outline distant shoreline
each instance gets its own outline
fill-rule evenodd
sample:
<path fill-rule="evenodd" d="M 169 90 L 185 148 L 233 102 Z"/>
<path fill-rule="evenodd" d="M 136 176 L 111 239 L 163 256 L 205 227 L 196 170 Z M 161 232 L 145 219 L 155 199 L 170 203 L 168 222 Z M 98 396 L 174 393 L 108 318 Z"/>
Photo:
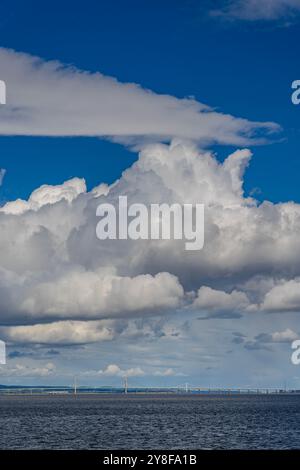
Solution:
<path fill-rule="evenodd" d="M 59 391 L 49 390 L 22 390 L 15 388 L 17 389 L 0 390 L 0 399 L 3 397 L 7 398 L 12 397 L 50 397 L 65 398 L 92 397 L 107 398 L 112 396 L 116 398 L 139 397 L 174 397 L 178 398 L 199 397 L 226 397 L 265 396 L 300 396 L 300 390 L 276 391 L 254 391 L 221 390 L 199 391 L 182 392 L 163 390 L 130 390 L 126 393 L 123 391 L 114 390 L 110 391 L 83 391 L 79 390 L 75 393 L 71 390 L 63 390 Z"/>

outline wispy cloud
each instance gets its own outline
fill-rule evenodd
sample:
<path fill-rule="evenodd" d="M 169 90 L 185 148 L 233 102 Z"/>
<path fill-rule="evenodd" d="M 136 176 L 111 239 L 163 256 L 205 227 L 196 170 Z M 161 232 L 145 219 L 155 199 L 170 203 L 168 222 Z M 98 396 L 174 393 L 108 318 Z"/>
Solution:
<path fill-rule="evenodd" d="M 13 365 L 9 365 L 6 367 L 1 369 L 1 375 L 0 373 L 1 378 L 4 377 L 15 377 L 18 379 L 27 377 L 31 378 L 40 377 L 47 377 L 55 374 L 56 366 L 51 361 L 45 364 L 38 367 L 31 366 L 23 363 L 18 363 Z"/>
<path fill-rule="evenodd" d="M 75 136 L 100 136 L 128 144 L 135 145 L 151 141 L 169 141 L 175 137 L 193 140 L 205 144 L 213 142 L 226 144 L 243 145 L 250 142 L 257 143 L 261 141 L 262 134 L 278 130 L 279 126 L 270 122 L 262 123 L 250 121 L 219 112 L 193 99 L 181 99 L 168 95 L 160 95 L 133 83 L 122 83 L 111 77 L 79 70 L 74 67 L 64 65 L 56 61 L 47 62 L 39 58 L 26 54 L 0 48 L 0 62 L 1 78 L 7 82 L 7 105 L 0 108 L 0 135 Z"/>
<path fill-rule="evenodd" d="M 211 15 L 235 20 L 254 21 L 262 20 L 269 21 L 291 18 L 300 12 L 300 0 L 231 0 L 226 2 L 222 8 L 215 9 L 211 11 Z"/>
<path fill-rule="evenodd" d="M 5 169 L 0 169 L 0 186 L 1 186 L 5 175 L 6 171 Z"/>

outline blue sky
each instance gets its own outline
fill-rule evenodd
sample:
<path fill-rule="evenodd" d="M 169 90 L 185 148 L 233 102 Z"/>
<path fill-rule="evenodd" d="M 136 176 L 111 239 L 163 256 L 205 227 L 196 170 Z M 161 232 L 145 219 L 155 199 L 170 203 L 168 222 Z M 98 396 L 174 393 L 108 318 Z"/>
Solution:
<path fill-rule="evenodd" d="M 0 169 L 6 170 L 0 189 L 0 336 L 8 343 L 8 364 L 0 370 L 0 383 L 71 383 L 76 373 L 80 384 L 119 385 L 125 373 L 133 385 L 176 385 L 183 382 L 205 386 L 281 386 L 285 383 L 300 388 L 300 375 L 290 361 L 291 341 L 299 337 L 300 285 L 300 200 L 299 169 L 300 107 L 291 103 L 291 83 L 299 77 L 300 4 L 294 0 L 163 1 L 109 0 L 78 2 L 4 1 L 0 8 L 0 77 L 7 83 L 7 106 L 0 109 Z M 181 245 L 123 244 L 103 243 L 95 239 L 96 203 L 106 198 L 112 202 L 120 193 L 148 204 L 153 201 L 205 202 L 207 206 L 207 240 L 203 252 L 186 254 Z M 257 142 L 257 135 L 264 138 L 264 144 Z M 247 199 L 252 194 L 258 201 Z"/>
<path fill-rule="evenodd" d="M 299 167 L 298 149 L 299 129 L 299 110 L 291 104 L 291 82 L 297 77 L 299 60 L 296 46 L 300 30 L 298 21 L 289 27 L 272 23 L 225 22 L 211 18 L 208 12 L 216 2 L 177 1 L 151 2 L 94 1 L 88 0 L 83 8 L 81 2 L 55 2 L 41 4 L 37 2 L 3 1 L 1 8 L 1 45 L 48 59 L 56 59 L 84 70 L 99 71 L 106 75 L 117 77 L 121 82 L 135 82 L 158 93 L 166 93 L 179 97 L 191 96 L 224 112 L 258 121 L 275 121 L 283 127 L 282 142 L 262 148 L 256 148 L 252 164 L 245 181 L 246 190 L 260 187 L 260 197 L 274 201 L 287 200 L 299 200 L 299 186 L 297 182 Z M 97 174 L 101 172 L 101 180 L 112 182 L 137 157 L 126 149 L 96 138 L 81 139 L 1 137 L 1 167 L 7 168 L 6 183 L 1 189 L 1 201 L 19 197 L 28 197 L 32 190 L 43 183 L 57 184 L 72 176 L 85 177 L 89 188 L 97 183 Z M 228 149 L 216 149 L 221 155 Z M 267 178 L 272 165 L 272 178 Z"/>

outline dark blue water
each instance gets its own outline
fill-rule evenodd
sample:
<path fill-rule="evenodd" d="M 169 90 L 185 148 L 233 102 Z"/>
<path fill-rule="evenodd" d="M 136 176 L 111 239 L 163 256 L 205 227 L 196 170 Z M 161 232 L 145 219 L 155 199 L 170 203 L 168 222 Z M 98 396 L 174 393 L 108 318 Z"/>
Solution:
<path fill-rule="evenodd" d="M 224 397 L 202 396 L 101 396 L 24 396 L 0 396 L 0 449 L 7 449 L 177 449 L 300 449 L 300 396 L 228 396 Z"/>

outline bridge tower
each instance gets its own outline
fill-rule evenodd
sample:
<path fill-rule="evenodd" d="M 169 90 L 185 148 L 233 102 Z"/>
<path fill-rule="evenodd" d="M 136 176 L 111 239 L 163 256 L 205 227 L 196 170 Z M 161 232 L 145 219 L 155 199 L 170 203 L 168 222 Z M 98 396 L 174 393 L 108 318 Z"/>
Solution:
<path fill-rule="evenodd" d="M 128 392 L 128 377 L 126 376 L 124 376 L 124 393 L 127 394 Z"/>

